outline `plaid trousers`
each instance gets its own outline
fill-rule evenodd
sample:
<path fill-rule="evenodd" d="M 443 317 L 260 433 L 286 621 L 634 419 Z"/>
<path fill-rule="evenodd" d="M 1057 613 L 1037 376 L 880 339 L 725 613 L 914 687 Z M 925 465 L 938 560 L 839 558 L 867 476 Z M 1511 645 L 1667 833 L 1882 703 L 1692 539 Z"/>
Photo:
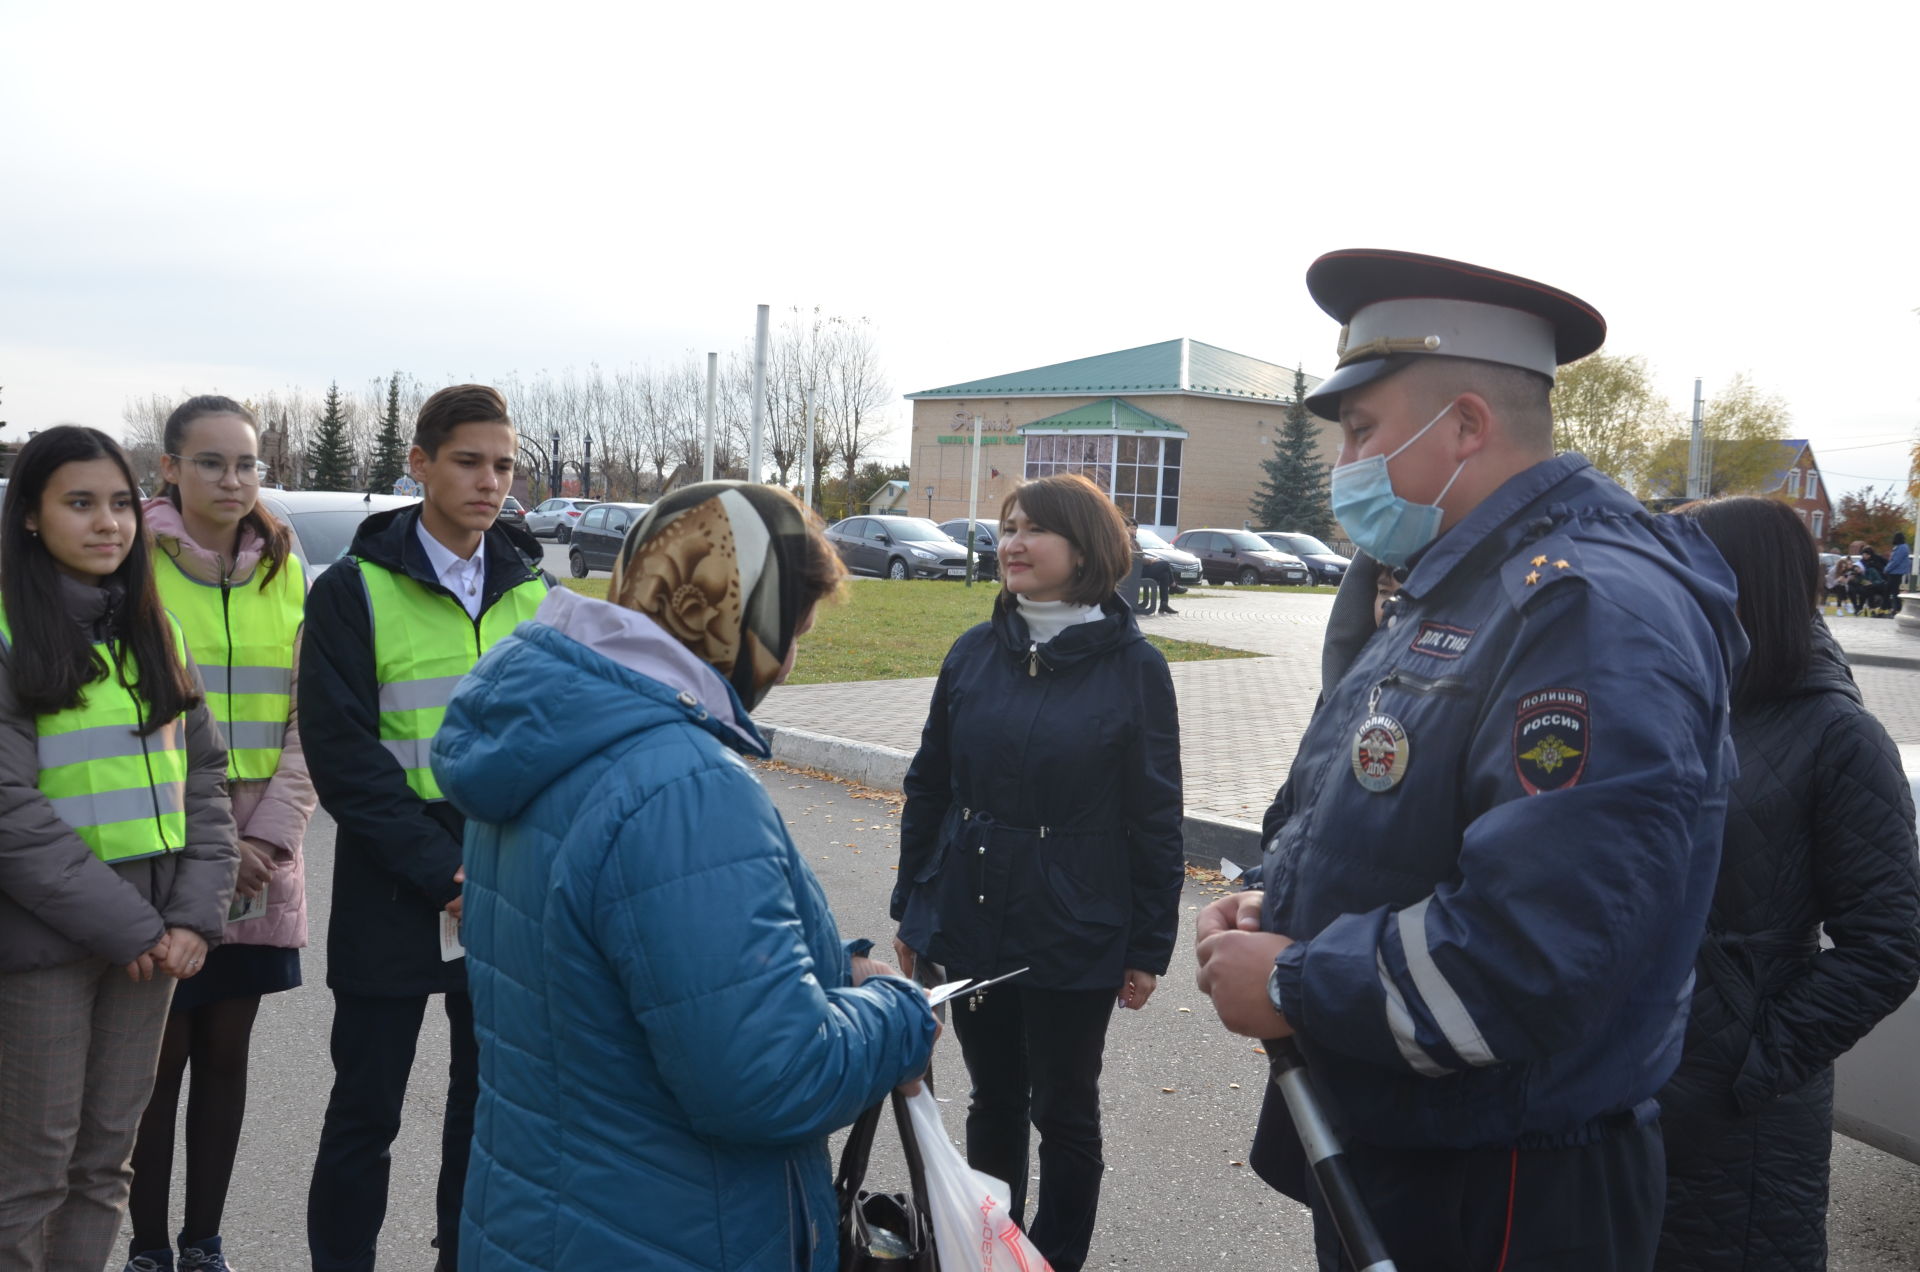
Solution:
<path fill-rule="evenodd" d="M 133 982 L 123 969 L 97 958 L 33 972 L 0 972 L 0 1272 L 101 1272 L 115 1245 L 131 1182 L 130 1157 L 141 1118 L 150 1095 L 175 980 L 158 972 L 150 982 Z"/>

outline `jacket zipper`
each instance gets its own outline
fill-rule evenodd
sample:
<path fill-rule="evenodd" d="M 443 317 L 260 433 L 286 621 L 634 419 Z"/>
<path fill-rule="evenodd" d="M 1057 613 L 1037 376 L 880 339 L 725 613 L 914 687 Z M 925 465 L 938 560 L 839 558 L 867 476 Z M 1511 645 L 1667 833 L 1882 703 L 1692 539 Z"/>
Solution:
<path fill-rule="evenodd" d="M 222 561 L 221 592 L 227 686 L 226 700 L 227 710 L 226 728 L 230 747 L 234 732 L 233 711 L 234 694 L 232 688 L 233 659 L 230 614 L 230 593 L 231 567 Z"/>
<path fill-rule="evenodd" d="M 1458 694 L 1468 692 L 1472 683 L 1463 677 L 1451 676 L 1428 678 L 1397 669 L 1389 671 L 1376 685 L 1369 706 L 1370 711 L 1376 703 L 1379 693 L 1383 688 L 1400 687 L 1416 693 Z"/>
<path fill-rule="evenodd" d="M 1039 663 L 1038 642 L 1031 642 L 1028 657 L 1028 676 L 1037 677 Z"/>

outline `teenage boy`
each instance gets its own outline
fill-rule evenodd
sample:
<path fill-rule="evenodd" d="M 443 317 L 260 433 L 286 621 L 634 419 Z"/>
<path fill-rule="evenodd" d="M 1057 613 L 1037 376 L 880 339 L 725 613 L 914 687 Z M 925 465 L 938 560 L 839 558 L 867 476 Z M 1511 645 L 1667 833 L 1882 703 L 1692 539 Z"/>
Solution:
<path fill-rule="evenodd" d="M 409 457 L 410 473 L 426 491 L 421 503 L 366 518 L 344 557 L 318 576 L 309 595 L 300 670 L 303 737 L 320 802 L 338 824 L 327 978 L 335 1003 L 330 1048 L 335 1073 L 308 1198 L 308 1239 L 314 1272 L 371 1272 L 387 1199 L 391 1144 L 397 1134 L 416 1043 L 430 996 L 444 995 L 452 1048 L 437 1194 L 438 1270 L 453 1272 L 477 1087 L 477 1053 L 464 962 L 443 936 L 460 918 L 463 817 L 441 795 L 428 762 L 432 739 L 455 685 L 487 649 L 532 615 L 554 580 L 539 568 L 540 547 L 524 530 L 495 523 L 513 477 L 517 442 L 504 399 L 491 386 L 459 385 L 436 392 L 421 408 Z"/>

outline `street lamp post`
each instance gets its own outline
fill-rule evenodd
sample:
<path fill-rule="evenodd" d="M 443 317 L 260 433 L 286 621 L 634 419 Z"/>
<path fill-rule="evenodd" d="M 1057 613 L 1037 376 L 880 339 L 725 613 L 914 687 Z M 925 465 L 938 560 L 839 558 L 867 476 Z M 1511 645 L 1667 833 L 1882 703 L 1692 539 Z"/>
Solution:
<path fill-rule="evenodd" d="M 931 521 L 933 515 L 932 506 L 935 489 L 934 485 L 928 484 L 925 488 L 924 492 L 928 502 L 928 517 Z"/>

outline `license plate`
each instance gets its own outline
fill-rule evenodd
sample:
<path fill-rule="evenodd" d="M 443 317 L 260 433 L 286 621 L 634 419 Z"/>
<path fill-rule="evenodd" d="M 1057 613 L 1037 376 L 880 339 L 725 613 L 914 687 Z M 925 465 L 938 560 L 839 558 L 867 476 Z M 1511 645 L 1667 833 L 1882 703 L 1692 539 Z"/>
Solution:
<path fill-rule="evenodd" d="M 965 567 L 952 567 L 947 570 L 948 577 L 964 577 L 967 572 Z"/>
<path fill-rule="evenodd" d="M 1197 570 L 1183 571 L 1179 576 L 1182 582 L 1187 582 L 1197 581 L 1201 573 Z"/>

